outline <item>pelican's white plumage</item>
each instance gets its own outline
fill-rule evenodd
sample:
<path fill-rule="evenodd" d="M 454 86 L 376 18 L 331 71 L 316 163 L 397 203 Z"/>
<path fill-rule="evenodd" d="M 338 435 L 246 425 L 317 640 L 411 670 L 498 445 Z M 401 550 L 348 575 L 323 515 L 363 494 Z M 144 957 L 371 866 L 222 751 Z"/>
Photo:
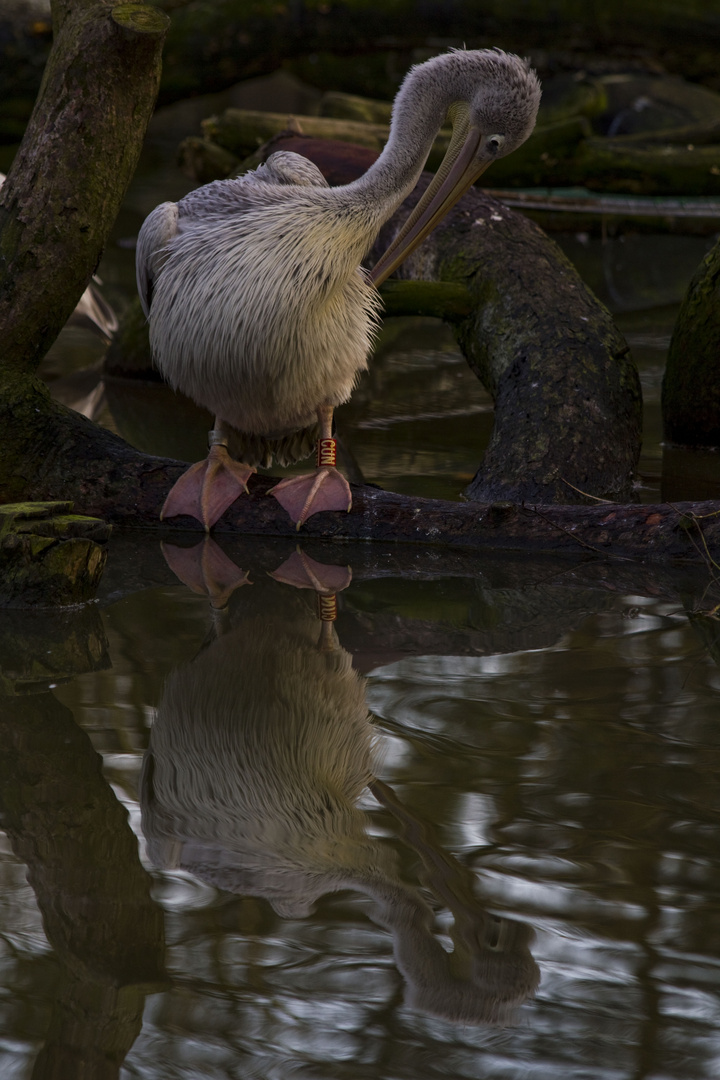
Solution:
<path fill-rule="evenodd" d="M 524 60 L 497 50 L 455 51 L 434 58 L 410 70 L 395 100 L 389 140 L 381 156 L 358 181 L 330 189 L 316 168 L 297 154 L 272 154 L 265 166 L 238 179 L 214 182 L 191 193 L 176 204 L 166 203 L 156 209 L 142 226 L 137 249 L 138 288 L 150 322 L 150 338 L 156 365 L 172 385 L 215 413 L 217 418 L 249 434 L 275 436 L 314 424 L 321 409 L 330 409 L 347 400 L 359 373 L 366 367 L 377 324 L 379 303 L 373 281 L 387 275 L 408 251 L 403 241 L 373 280 L 361 267 L 380 229 L 416 185 L 437 132 L 450 114 L 456 131 L 449 162 L 440 171 L 417 215 L 422 218 L 407 238 L 414 246 L 490 162 L 511 152 L 527 138 L 534 126 L 540 95 L 539 82 Z"/>

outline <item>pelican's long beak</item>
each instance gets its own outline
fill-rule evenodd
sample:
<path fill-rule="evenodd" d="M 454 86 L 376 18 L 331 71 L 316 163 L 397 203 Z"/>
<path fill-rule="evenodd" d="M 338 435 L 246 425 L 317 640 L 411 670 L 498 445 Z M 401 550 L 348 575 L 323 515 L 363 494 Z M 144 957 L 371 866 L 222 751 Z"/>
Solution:
<path fill-rule="evenodd" d="M 460 140 L 455 134 L 440 168 L 401 230 L 370 272 L 370 280 L 378 287 L 393 272 L 436 226 L 461 197 L 475 182 L 491 162 L 485 161 L 478 163 L 475 158 L 481 139 L 481 132 L 476 127 L 469 127 L 462 137 L 462 145 L 457 149 Z"/>

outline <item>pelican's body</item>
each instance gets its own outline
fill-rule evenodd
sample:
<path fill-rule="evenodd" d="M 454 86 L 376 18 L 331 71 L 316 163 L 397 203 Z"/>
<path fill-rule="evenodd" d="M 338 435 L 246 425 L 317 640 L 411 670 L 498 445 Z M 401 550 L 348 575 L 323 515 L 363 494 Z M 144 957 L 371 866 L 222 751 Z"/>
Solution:
<path fill-rule="evenodd" d="M 318 170 L 296 154 L 272 154 L 265 166 L 239 179 L 215 182 L 199 189 L 176 204 L 166 203 L 154 210 L 141 229 L 137 255 L 138 287 L 150 324 L 150 337 L 155 363 L 171 384 L 214 412 L 218 421 L 255 435 L 276 436 L 311 425 L 319 418 L 328 439 L 333 408 L 347 400 L 371 350 L 380 305 L 374 285 L 394 269 L 492 160 L 511 151 L 528 137 L 534 125 L 540 94 L 538 80 L 524 61 L 499 51 L 451 51 L 411 70 L 395 101 L 389 141 L 377 162 L 357 182 L 329 189 Z M 447 168 L 443 167 L 402 234 L 370 276 L 360 267 L 382 226 L 417 183 L 434 139 L 450 112 L 458 131 Z"/>
<path fill-rule="evenodd" d="M 358 266 L 365 252 L 365 240 L 355 240 L 340 269 L 334 255 L 340 233 L 348 242 L 358 227 L 342 230 L 342 203 L 314 165 L 297 154 L 278 152 L 256 171 L 234 180 L 217 181 L 192 192 L 177 204 L 162 204 L 147 220 L 139 237 L 138 264 L 146 274 L 145 294 L 154 361 L 170 384 L 243 433 L 273 437 L 316 424 L 319 404 L 337 405 L 348 399 L 358 372 L 366 366 L 378 304 L 376 291 Z"/>

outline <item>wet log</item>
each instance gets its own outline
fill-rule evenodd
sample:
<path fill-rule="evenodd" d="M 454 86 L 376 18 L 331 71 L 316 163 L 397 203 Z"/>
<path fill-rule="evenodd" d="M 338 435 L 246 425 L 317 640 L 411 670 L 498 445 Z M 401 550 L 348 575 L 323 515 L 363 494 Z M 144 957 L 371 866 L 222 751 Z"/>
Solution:
<path fill-rule="evenodd" d="M 575 181 L 581 179 L 588 189 L 639 195 L 676 195 L 717 196 L 720 192 L 720 145 L 704 145 L 691 143 L 660 142 L 653 139 L 639 146 L 637 137 L 628 136 L 615 139 L 591 138 L 584 141 L 579 147 L 573 167 Z M 707 140 L 712 139 L 712 132 L 706 132 Z"/>
<path fill-rule="evenodd" d="M 704 447 L 720 447 L 720 370 L 717 362 L 720 351 L 720 243 L 717 243 L 703 260 L 690 284 L 679 313 L 670 344 L 662 388 L 662 407 L 664 431 L 667 440 L 680 445 Z"/>

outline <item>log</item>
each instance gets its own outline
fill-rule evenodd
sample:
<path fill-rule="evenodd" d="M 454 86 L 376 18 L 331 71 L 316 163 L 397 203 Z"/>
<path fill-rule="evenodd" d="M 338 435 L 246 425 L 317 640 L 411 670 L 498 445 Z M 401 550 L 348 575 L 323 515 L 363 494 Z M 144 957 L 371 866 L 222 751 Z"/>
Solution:
<path fill-rule="evenodd" d="M 288 128 L 287 114 L 230 108 L 202 122 L 203 138 L 189 137 L 182 142 L 179 153 L 184 171 L 199 182 L 225 178 L 248 166 L 243 160 Z M 496 162 L 486 180 L 492 186 L 529 186 L 549 182 L 548 177 L 556 167 L 561 167 L 563 177 L 571 176 L 569 182 L 578 182 L 580 175 L 572 160 L 582 140 L 592 132 L 585 115 L 570 115 L 537 127 L 527 141 L 507 159 Z M 295 119 L 302 133 L 310 138 L 346 142 L 380 153 L 389 138 L 389 124 L 301 115 Z M 437 170 L 449 145 L 451 131 L 443 130 L 436 138 L 427 163 L 431 171 Z"/>
<path fill-rule="evenodd" d="M 636 137 L 627 136 L 615 139 L 589 138 L 580 145 L 574 165 L 576 179 L 582 176 L 584 185 L 592 190 L 641 195 L 656 195 L 717 196 L 720 192 L 720 146 L 670 143 L 638 145 Z"/>
<path fill-rule="evenodd" d="M 477 551 L 499 548 L 518 551 L 592 555 L 665 561 L 678 559 L 705 563 L 720 559 L 720 503 L 683 503 L 652 506 L 609 504 L 597 506 L 522 505 L 503 501 L 487 504 L 449 502 L 397 495 L 372 486 L 353 486 L 352 513 L 319 514 L 311 518 L 299 535 L 312 539 L 357 540 L 430 545 L 438 545 L 441 549 Z M 36 498 L 73 499 L 89 513 L 122 527 L 151 528 L 166 539 L 189 532 L 202 537 L 202 527 L 193 519 L 183 517 L 161 523 L 158 516 L 168 490 L 187 466 L 183 463 L 138 453 L 117 437 L 48 399 L 44 441 L 24 435 L 23 482 Z M 250 495 L 237 500 L 215 527 L 215 532 L 254 536 L 300 538 L 294 524 L 267 493 L 276 480 L 266 475 L 250 478 Z M 10 422 L 9 442 L 19 445 L 18 431 Z M 16 425 L 28 432 L 21 412 Z"/>
<path fill-rule="evenodd" d="M 95 595 L 107 558 L 106 545 L 111 529 L 99 519 L 71 513 L 72 503 L 53 502 L 45 503 L 31 502 L 18 504 L 0 504 L 0 607 L 54 608 L 84 604 Z"/>
<path fill-rule="evenodd" d="M 484 460 L 467 491 L 468 497 L 481 502 L 508 500 L 515 502 L 563 503 L 581 500 L 580 491 L 600 498 L 625 499 L 630 496 L 641 440 L 641 397 L 637 372 L 628 347 L 605 308 L 601 306 L 560 250 L 534 223 L 496 202 L 489 193 L 473 189 L 459 202 L 425 243 L 399 269 L 400 278 L 449 281 L 467 286 L 474 302 L 471 315 L 454 323 L 455 334 L 466 359 L 495 401 L 495 425 Z M 390 242 L 424 188 L 425 179 L 379 235 L 372 257 L 376 259 Z"/>

